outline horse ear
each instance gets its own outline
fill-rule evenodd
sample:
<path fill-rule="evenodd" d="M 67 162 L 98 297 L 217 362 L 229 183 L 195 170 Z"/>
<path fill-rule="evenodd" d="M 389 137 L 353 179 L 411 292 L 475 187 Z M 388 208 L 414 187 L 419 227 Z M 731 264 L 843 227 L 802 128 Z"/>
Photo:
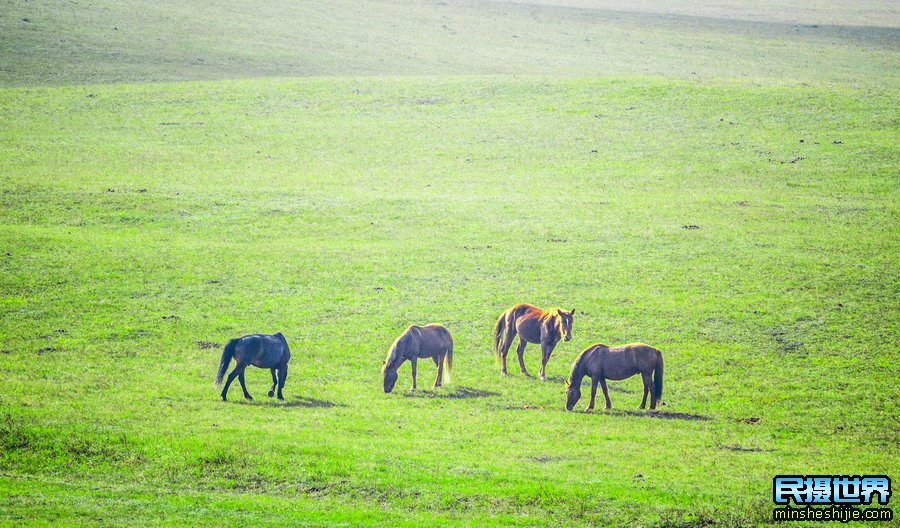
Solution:
<path fill-rule="evenodd" d="M 575 308 L 573 307 L 570 312 L 570 315 L 574 315 L 575 313 Z"/>

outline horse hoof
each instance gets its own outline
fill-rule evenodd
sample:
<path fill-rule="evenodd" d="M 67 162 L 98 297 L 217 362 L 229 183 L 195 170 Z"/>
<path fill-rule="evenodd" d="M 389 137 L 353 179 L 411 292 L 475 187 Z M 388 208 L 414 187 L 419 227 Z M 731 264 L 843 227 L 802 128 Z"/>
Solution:
<path fill-rule="evenodd" d="M 274 397 L 275 393 L 275 391 L 274 390 L 270 390 L 268 393 L 268 397 Z"/>
<path fill-rule="evenodd" d="M 284 397 L 280 395 L 279 395 L 277 399 L 283 401 L 284 401 Z"/>
<path fill-rule="evenodd" d="M 592 413 L 593 409 L 594 408 L 587 407 L 584 412 L 588 414 Z"/>
<path fill-rule="evenodd" d="M 545 382 L 546 381 L 546 377 L 544 376 L 540 376 L 540 380 Z"/>
<path fill-rule="evenodd" d="M 249 396 L 245 396 L 245 399 L 248 401 L 253 401 L 253 398 Z"/>

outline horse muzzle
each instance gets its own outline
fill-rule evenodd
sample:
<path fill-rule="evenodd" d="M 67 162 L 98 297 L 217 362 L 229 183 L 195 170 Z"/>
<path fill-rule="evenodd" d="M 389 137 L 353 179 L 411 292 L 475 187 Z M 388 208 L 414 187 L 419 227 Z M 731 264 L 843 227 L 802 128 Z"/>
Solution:
<path fill-rule="evenodd" d="M 564 339 L 566 341 L 570 341 L 571 339 L 571 335 L 569 334 L 567 334 Z"/>

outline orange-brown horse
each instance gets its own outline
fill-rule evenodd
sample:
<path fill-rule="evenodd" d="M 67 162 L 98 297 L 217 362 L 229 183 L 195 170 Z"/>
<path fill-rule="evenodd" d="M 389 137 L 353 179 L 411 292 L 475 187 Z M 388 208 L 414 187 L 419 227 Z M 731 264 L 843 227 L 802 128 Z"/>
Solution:
<path fill-rule="evenodd" d="M 546 381 L 545 368 L 557 343 L 562 339 L 569 341 L 572 336 L 574 309 L 567 312 L 557 308 L 545 311 L 528 304 L 519 304 L 505 311 L 496 322 L 494 333 L 494 347 L 496 355 L 501 364 L 501 373 L 508 376 L 506 358 L 514 337 L 518 334 L 519 340 L 517 352 L 520 369 L 525 376 L 530 376 L 526 369 L 523 357 L 527 343 L 540 344 L 542 352 L 542 362 L 540 370 L 540 380 Z"/>

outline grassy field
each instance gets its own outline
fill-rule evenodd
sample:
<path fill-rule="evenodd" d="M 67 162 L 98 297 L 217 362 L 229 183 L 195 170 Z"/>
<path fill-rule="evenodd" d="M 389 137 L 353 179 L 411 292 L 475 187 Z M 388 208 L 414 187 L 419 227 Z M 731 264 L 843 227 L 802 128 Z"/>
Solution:
<path fill-rule="evenodd" d="M 0 422 L 0 525 L 65 525 L 744 526 L 765 523 L 771 516 L 771 482 L 775 474 L 900 474 L 900 420 L 896 412 L 900 311 L 898 13 L 887 1 L 855 10 L 819 1 L 800 12 L 770 0 L 761 19 L 725 2 L 671 11 L 652 1 L 589 8 L 576 0 L 538 3 L 374 3 L 362 14 L 338 3 L 317 6 L 271 3 L 245 14 L 237 2 L 208 6 L 8 2 L 0 23 Z M 657 415 L 638 412 L 640 380 L 613 382 L 611 412 L 565 413 L 564 380 L 576 355 L 592 343 L 651 343 L 666 355 L 665 405 Z M 504 309 L 517 302 L 577 309 L 573 341 L 559 345 L 548 367 L 549 382 L 500 375 L 491 351 L 492 324 Z M 287 336 L 294 354 L 283 403 L 268 400 L 269 372 L 249 369 L 247 386 L 257 401 L 244 402 L 235 386 L 226 405 L 211 386 L 223 344 L 237 334 L 279 331 Z M 456 340 L 453 384 L 431 391 L 432 365 L 419 365 L 419 390 L 408 394 L 409 366 L 404 366 L 394 394 L 382 394 L 379 370 L 390 343 L 409 323 L 445 323 Z M 468 23 L 458 37 L 438 36 L 442 16 Z M 536 373 L 540 351 L 530 344 L 525 360 Z M 520 55 L 503 40 L 512 31 L 523 41 Z"/>

